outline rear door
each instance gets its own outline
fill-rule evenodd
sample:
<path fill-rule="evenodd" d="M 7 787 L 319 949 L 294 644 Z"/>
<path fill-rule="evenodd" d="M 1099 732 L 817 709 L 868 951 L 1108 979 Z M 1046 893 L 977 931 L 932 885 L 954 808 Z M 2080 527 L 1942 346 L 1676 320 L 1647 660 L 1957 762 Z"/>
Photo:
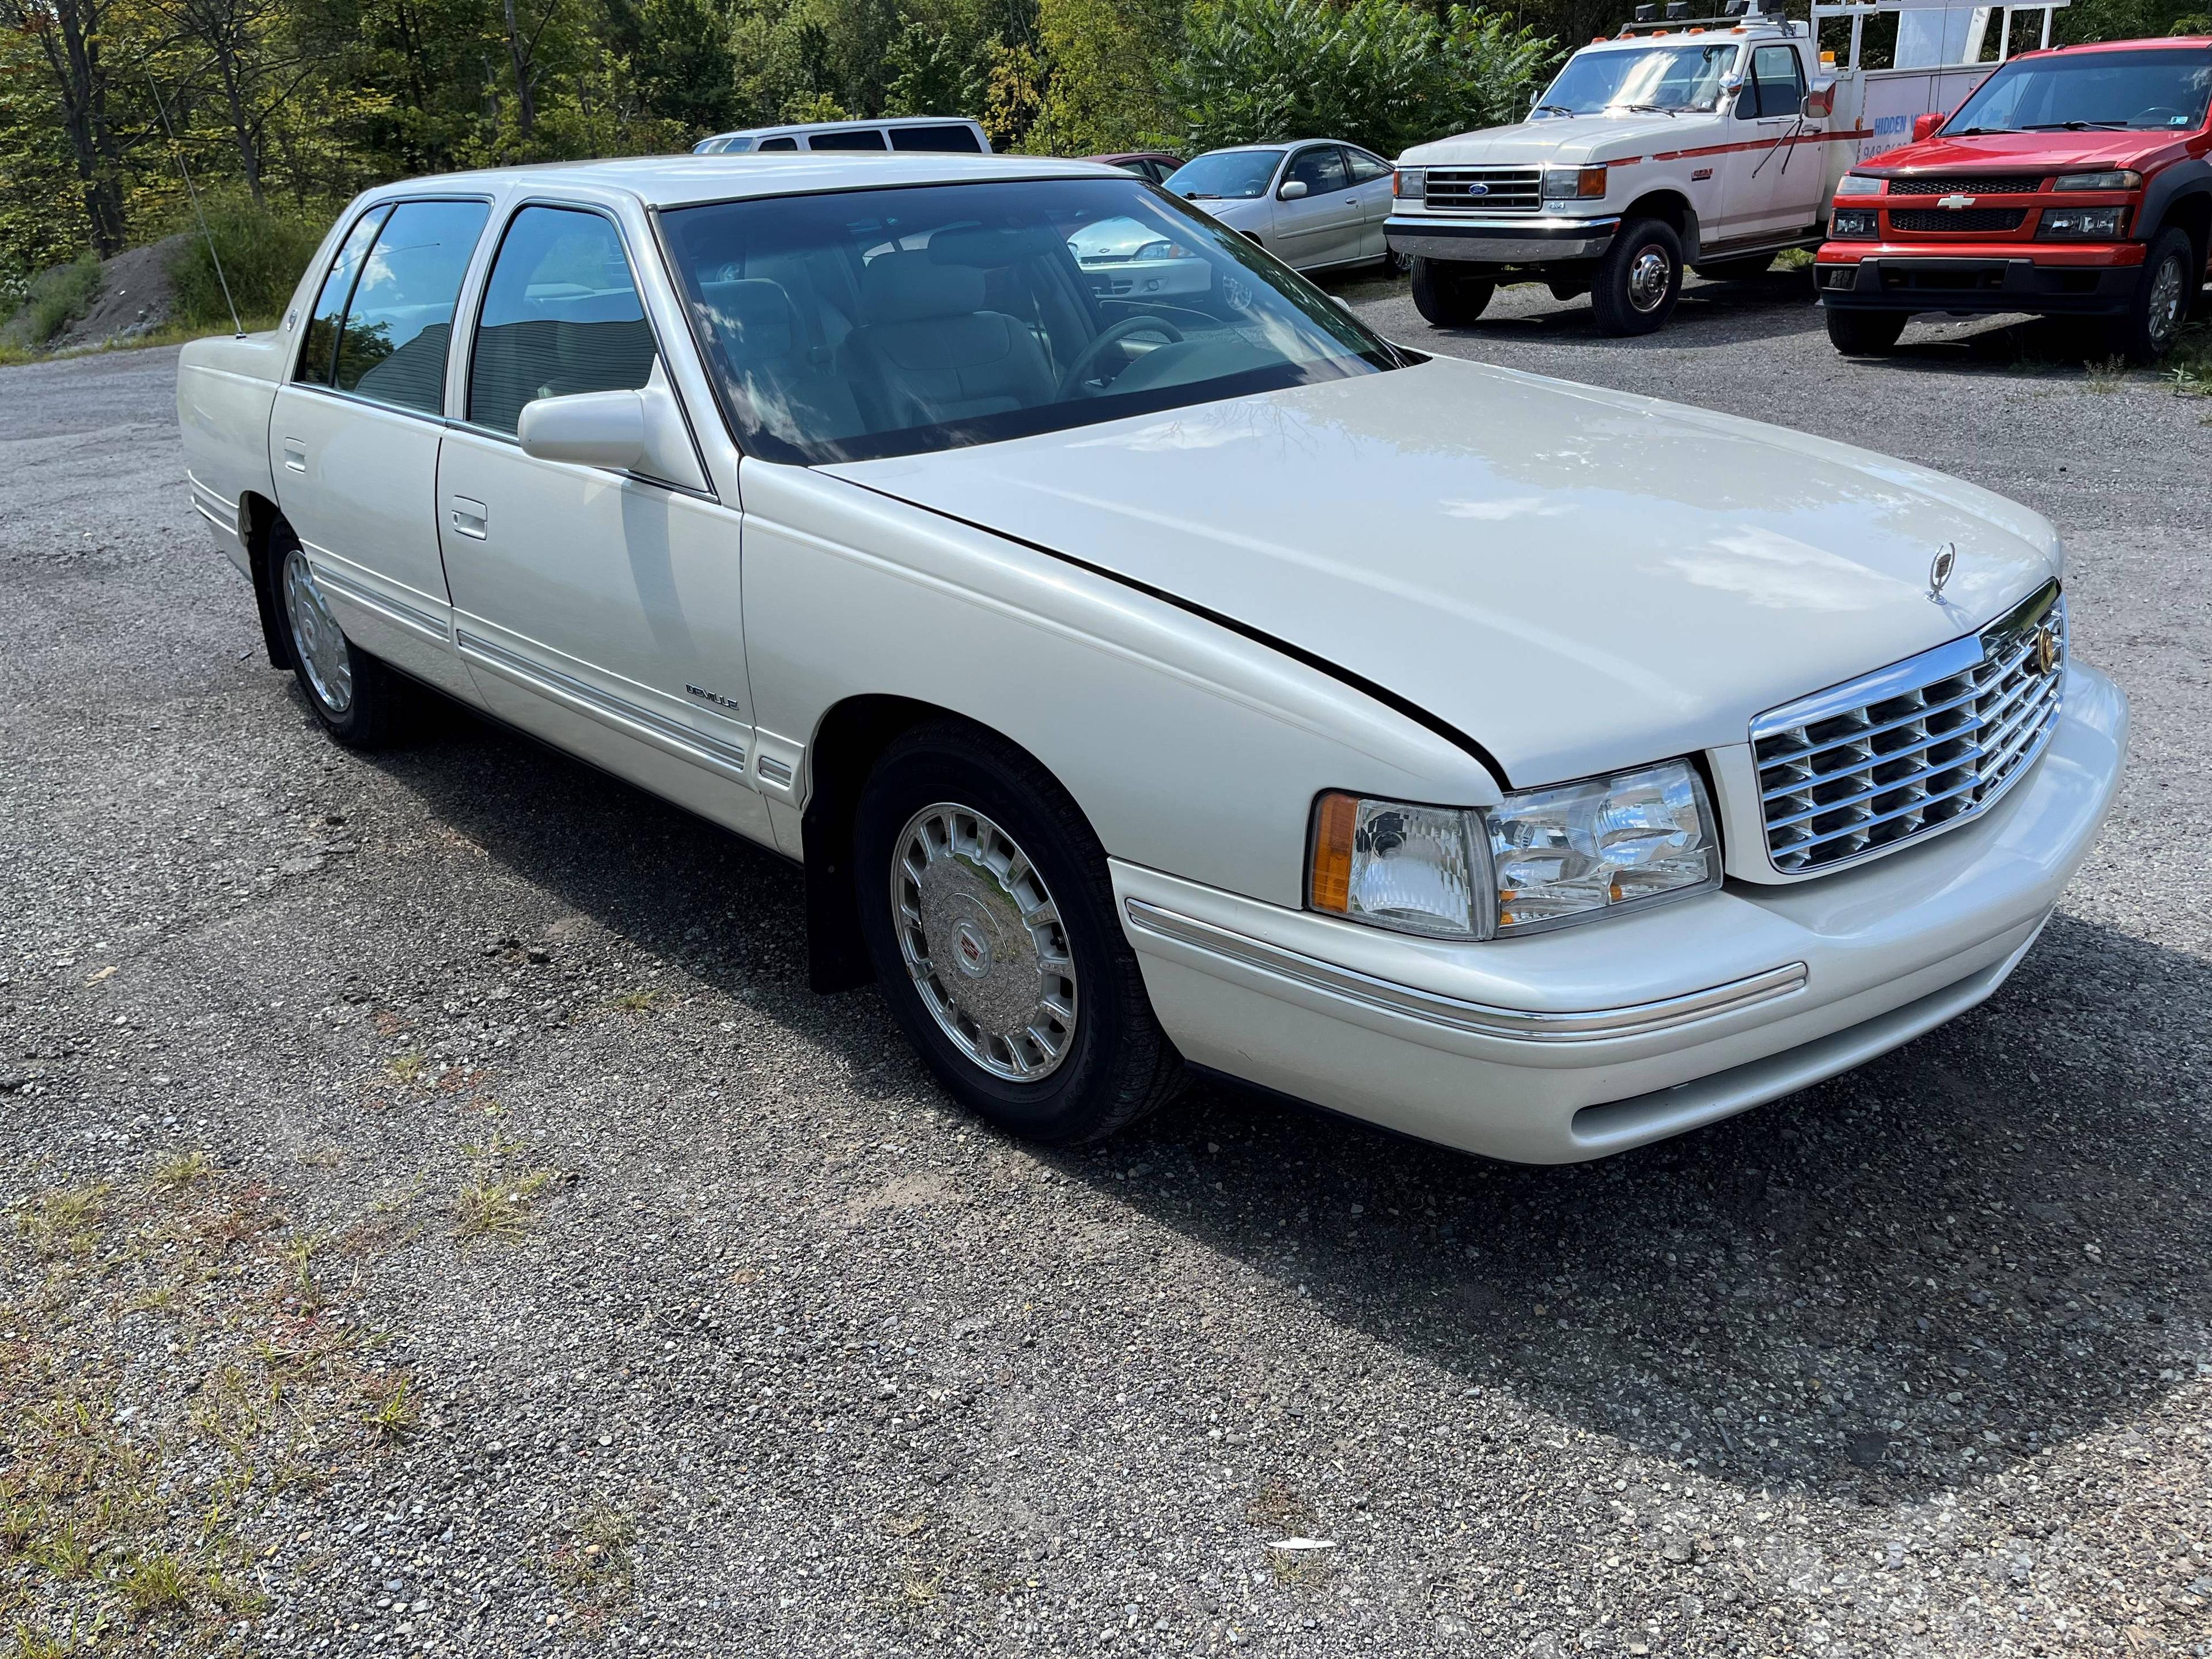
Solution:
<path fill-rule="evenodd" d="M 1352 194 L 1356 199 L 1359 231 L 1355 258 L 1381 259 L 1388 252 L 1384 225 L 1390 211 L 1393 199 L 1391 187 L 1393 169 L 1391 164 L 1371 154 L 1346 145 L 1345 149 Z"/>
<path fill-rule="evenodd" d="M 1361 231 L 1358 198 L 1353 193 L 1342 149 L 1334 143 L 1304 146 L 1292 154 L 1274 188 L 1273 244 L 1286 261 L 1302 270 L 1357 258 Z M 1305 185 L 1304 195 L 1285 200 L 1282 191 L 1295 182 Z"/>
<path fill-rule="evenodd" d="M 450 597 L 440 556 L 434 499 L 446 374 L 456 299 L 490 210 L 483 199 L 405 200 L 372 208 L 350 229 L 324 283 L 291 380 L 277 392 L 270 433 L 278 500 L 346 634 L 368 650 L 444 689 L 468 696 L 470 682 L 452 652 Z"/>

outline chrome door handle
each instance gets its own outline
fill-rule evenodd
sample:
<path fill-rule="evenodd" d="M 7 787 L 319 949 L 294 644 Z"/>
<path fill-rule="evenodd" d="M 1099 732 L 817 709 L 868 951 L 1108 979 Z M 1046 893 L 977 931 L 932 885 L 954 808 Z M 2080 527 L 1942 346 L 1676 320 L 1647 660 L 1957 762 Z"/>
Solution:
<path fill-rule="evenodd" d="M 303 441 L 288 437 L 282 441 L 283 464 L 288 470 L 303 473 L 307 471 L 307 449 Z"/>
<path fill-rule="evenodd" d="M 450 526 L 457 534 L 479 540 L 488 538 L 488 507 L 482 501 L 456 495 L 449 499 Z"/>

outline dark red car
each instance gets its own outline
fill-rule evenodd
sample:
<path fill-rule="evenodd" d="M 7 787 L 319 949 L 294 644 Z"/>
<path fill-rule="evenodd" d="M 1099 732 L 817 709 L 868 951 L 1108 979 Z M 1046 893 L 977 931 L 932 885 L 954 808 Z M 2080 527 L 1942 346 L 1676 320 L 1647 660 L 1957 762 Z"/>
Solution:
<path fill-rule="evenodd" d="M 2212 244 L 2212 37 L 2172 37 L 2028 52 L 2000 65 L 1949 118 L 1921 117 L 1911 144 L 1868 159 L 1844 178 L 1833 199 L 1828 239 L 1816 253 L 1815 279 L 1832 342 L 1845 354 L 1877 354 L 1894 346 L 1910 314 L 2018 313 L 2103 318 L 2110 351 L 2135 362 L 2150 362 L 2169 349 L 2191 312 L 2201 306 Z"/>
<path fill-rule="evenodd" d="M 1084 159 L 1120 167 L 1154 184 L 1160 184 L 1183 164 L 1182 157 L 1165 152 L 1125 152 L 1092 155 Z"/>

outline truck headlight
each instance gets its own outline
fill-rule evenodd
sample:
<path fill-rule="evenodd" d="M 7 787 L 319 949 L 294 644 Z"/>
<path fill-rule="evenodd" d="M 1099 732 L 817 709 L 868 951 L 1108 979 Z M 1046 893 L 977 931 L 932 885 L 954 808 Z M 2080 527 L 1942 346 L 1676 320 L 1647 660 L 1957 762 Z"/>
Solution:
<path fill-rule="evenodd" d="M 1838 209 L 1832 214 L 1830 237 L 1838 240 L 1879 240 L 1878 215 L 1871 209 Z"/>
<path fill-rule="evenodd" d="M 1607 191 L 1607 167 L 1601 165 L 1579 167 L 1552 167 L 1545 170 L 1540 193 L 1545 200 L 1591 199 L 1603 198 Z"/>
<path fill-rule="evenodd" d="M 1856 173 L 1848 173 L 1839 181 L 1835 194 L 1840 198 L 1883 194 L 1887 181 L 1883 178 Z"/>
<path fill-rule="evenodd" d="M 1540 931 L 1715 888 L 1722 879 L 1721 850 L 1702 780 L 1686 762 L 1674 761 L 1608 776 L 1510 794 L 1495 808 L 1459 809 L 1329 793 L 1320 798 L 1314 819 L 1307 888 L 1310 908 L 1363 923 L 1434 938 L 1483 939 Z"/>
<path fill-rule="evenodd" d="M 1393 194 L 1396 198 L 1408 200 L 1424 200 L 1425 194 L 1425 170 L 1419 167 L 1408 168 L 1401 167 L 1393 170 Z"/>
<path fill-rule="evenodd" d="M 2054 179 L 2051 187 L 2055 191 L 2083 191 L 2132 190 L 2142 185 L 2142 174 L 2131 170 L 2109 170 L 2063 174 Z"/>
<path fill-rule="evenodd" d="M 2038 238 L 2060 240 L 2118 240 L 2123 234 L 2128 209 L 2122 205 L 2077 208 L 2046 208 L 2042 211 L 2037 232 Z"/>

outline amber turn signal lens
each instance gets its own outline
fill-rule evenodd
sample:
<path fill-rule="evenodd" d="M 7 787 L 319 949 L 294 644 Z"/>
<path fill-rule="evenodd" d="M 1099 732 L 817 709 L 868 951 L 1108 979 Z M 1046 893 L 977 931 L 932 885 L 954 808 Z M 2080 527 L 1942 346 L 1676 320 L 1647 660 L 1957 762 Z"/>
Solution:
<path fill-rule="evenodd" d="M 1358 811 L 1356 797 L 1334 792 L 1322 794 L 1316 807 L 1310 862 L 1311 877 L 1310 902 L 1315 909 L 1341 914 L 1348 912 L 1354 838 Z"/>

